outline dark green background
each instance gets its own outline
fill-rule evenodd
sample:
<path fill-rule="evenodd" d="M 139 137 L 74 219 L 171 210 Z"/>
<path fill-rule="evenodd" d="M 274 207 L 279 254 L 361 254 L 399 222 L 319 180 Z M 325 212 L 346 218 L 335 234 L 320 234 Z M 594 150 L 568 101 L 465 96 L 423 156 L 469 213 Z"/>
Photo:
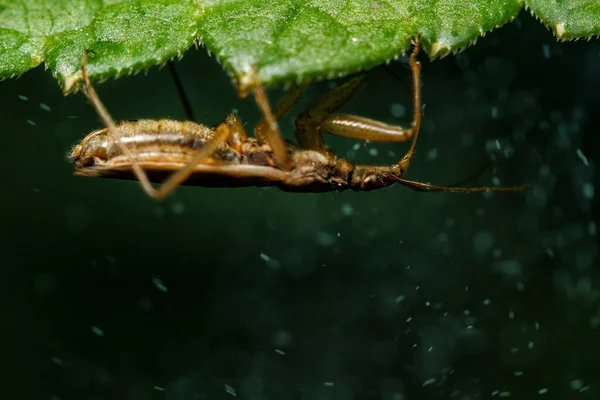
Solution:
<path fill-rule="evenodd" d="M 511 399 L 597 399 L 599 395 L 600 280 L 595 229 L 598 199 L 584 196 L 584 186 L 593 187 L 599 155 L 600 44 L 596 41 L 559 44 L 540 24 L 525 16 L 489 35 L 463 54 L 423 65 L 424 133 L 407 178 L 446 184 L 461 180 L 491 162 L 493 167 L 472 184 L 489 185 L 494 175 L 504 184 L 533 184 L 528 193 L 484 195 L 416 193 L 400 186 L 369 193 L 289 194 L 270 188 L 223 189 L 181 188 L 162 205 L 147 198 L 136 183 L 73 177 L 67 154 L 73 144 L 102 124 L 82 94 L 63 97 L 55 80 L 41 68 L 0 84 L 1 174 L 2 317 L 3 375 L 10 380 L 1 390 L 10 399 L 228 399 L 227 384 L 242 399 L 484 399 L 510 392 Z M 222 68 L 202 51 L 191 50 L 177 65 L 199 121 L 216 125 L 235 107 L 250 129 L 260 116 L 251 98 L 240 100 Z M 150 72 L 97 85 L 98 92 L 115 119 L 185 117 L 167 69 Z M 370 72 L 370 84 L 343 110 L 394 123 L 390 105 L 402 102 L 410 115 L 410 100 L 392 75 L 381 69 Z M 338 154 L 366 162 L 391 163 L 407 149 L 405 144 L 370 144 L 326 136 Z M 330 82 L 313 84 L 303 105 L 328 89 Z M 400 60 L 390 66 L 409 80 L 407 65 Z M 292 138 L 293 118 L 282 122 L 286 137 Z M 577 154 L 578 148 L 588 160 L 588 167 Z M 282 90 L 270 90 L 274 102 Z"/>

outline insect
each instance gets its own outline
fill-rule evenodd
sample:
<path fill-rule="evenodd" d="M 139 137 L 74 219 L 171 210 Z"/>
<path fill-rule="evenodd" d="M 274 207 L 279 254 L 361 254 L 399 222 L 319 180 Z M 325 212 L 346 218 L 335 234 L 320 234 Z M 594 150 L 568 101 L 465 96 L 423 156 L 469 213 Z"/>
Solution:
<path fill-rule="evenodd" d="M 421 65 L 417 58 L 421 43 L 420 34 L 415 41 L 409 60 L 413 84 L 413 119 L 410 127 L 404 128 L 353 115 L 334 114 L 357 90 L 365 81 L 364 75 L 352 79 L 319 98 L 296 118 L 297 145 L 284 141 L 279 133 L 278 122 L 300 99 L 306 85 L 295 85 L 272 111 L 264 91 L 256 78 L 255 99 L 264 116 L 254 129 L 255 137 L 249 137 L 239 119 L 234 114 L 228 115 L 224 122 L 213 128 L 190 121 L 152 120 L 126 121 L 116 125 L 98 97 L 86 73 L 88 51 L 84 55 L 81 71 L 84 91 L 106 126 L 91 133 L 72 149 L 71 158 L 75 165 L 74 174 L 81 176 L 137 179 L 146 193 L 156 200 L 166 198 L 179 184 L 212 187 L 272 186 L 291 192 L 321 192 L 351 190 L 364 191 L 382 188 L 398 183 L 422 191 L 480 192 L 495 191 L 518 191 L 523 187 L 482 187 L 472 188 L 440 186 L 404 179 L 403 175 L 407 170 L 415 152 L 422 120 L 420 79 Z M 401 160 L 390 166 L 357 165 L 337 156 L 325 146 L 321 131 L 352 138 L 374 141 L 401 142 L 411 140 L 410 148 Z M 160 183 L 157 189 L 152 183 Z"/>

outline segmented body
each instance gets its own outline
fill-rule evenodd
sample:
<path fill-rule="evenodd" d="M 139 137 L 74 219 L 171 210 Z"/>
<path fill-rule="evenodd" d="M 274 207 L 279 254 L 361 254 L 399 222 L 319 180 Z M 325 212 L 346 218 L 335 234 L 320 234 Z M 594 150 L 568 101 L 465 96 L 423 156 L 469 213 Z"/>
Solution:
<path fill-rule="evenodd" d="M 373 189 L 392 184 L 394 179 L 372 181 L 365 169 L 354 165 L 345 160 L 328 156 L 317 151 L 301 149 L 290 143 L 286 144 L 293 167 L 287 171 L 280 168 L 269 145 L 259 144 L 255 138 L 249 138 L 236 149 L 226 143 L 221 144 L 210 158 L 195 166 L 193 174 L 182 184 L 196 186 L 219 187 L 276 186 L 283 190 L 299 192 L 320 192 L 350 190 L 368 190 L 374 184 Z M 198 150 L 214 136 L 215 132 L 212 128 L 189 121 L 159 120 L 124 121 L 117 126 L 116 133 L 132 152 L 136 160 L 148 175 L 151 181 L 158 183 L 187 164 Z M 70 153 L 75 166 L 75 175 L 127 179 L 134 179 L 130 159 L 124 155 L 109 134 L 107 127 L 90 133 Z"/>

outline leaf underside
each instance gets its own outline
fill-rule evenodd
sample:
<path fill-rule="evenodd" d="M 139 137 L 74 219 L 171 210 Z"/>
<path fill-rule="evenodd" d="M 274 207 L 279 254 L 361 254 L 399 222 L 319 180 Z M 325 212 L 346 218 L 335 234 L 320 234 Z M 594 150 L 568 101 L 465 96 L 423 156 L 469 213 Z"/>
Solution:
<path fill-rule="evenodd" d="M 42 63 L 54 73 L 66 94 L 80 87 L 82 55 L 86 49 L 93 50 L 87 72 L 94 81 L 142 71 L 180 56 L 197 41 L 211 51 L 237 81 L 240 90 L 250 89 L 257 78 L 266 85 L 343 75 L 376 66 L 402 55 L 412 46 L 409 38 L 422 33 L 424 49 L 432 59 L 461 51 L 486 33 L 514 19 L 524 6 L 551 29 L 559 40 L 570 40 L 600 35 L 600 2 L 596 0 L 474 0 L 467 2 L 460 0 L 51 0 L 0 0 L 0 78 L 16 77 Z"/>

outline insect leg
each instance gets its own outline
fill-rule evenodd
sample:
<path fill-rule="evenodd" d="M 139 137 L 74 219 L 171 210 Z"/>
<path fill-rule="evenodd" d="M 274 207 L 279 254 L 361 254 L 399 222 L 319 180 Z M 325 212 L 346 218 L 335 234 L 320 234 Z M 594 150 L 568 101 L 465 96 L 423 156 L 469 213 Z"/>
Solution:
<path fill-rule="evenodd" d="M 89 50 L 85 50 L 84 54 L 81 69 L 84 92 L 96 110 L 98 114 L 108 128 L 108 132 L 110 136 L 117 144 L 123 153 L 128 157 L 132 164 L 133 173 L 140 183 L 143 189 L 149 196 L 154 197 L 156 193 L 147 175 L 139 165 L 135 159 L 133 154 L 117 134 L 116 131 L 116 126 L 112 118 L 97 95 L 87 75 L 86 67 L 88 60 L 88 56 Z"/>
<path fill-rule="evenodd" d="M 293 106 L 298 102 L 308 85 L 304 83 L 302 84 L 295 85 L 288 90 L 284 97 L 278 104 L 273 111 L 273 116 L 277 122 L 286 114 L 290 111 Z M 267 138 L 265 134 L 268 127 L 267 120 L 264 118 L 259 121 L 255 130 L 256 139 L 261 143 L 267 143 Z"/>
<path fill-rule="evenodd" d="M 325 151 L 325 143 L 321 134 L 322 125 L 331 115 L 331 114 L 349 100 L 366 81 L 366 75 L 359 75 L 332 90 L 319 98 L 309 105 L 306 111 L 300 114 L 296 119 L 296 136 L 299 143 L 303 148 L 320 151 Z"/>
<path fill-rule="evenodd" d="M 183 106 L 185 115 L 188 120 L 192 121 L 196 121 L 192 106 L 184 88 L 176 68 L 172 61 L 168 61 L 167 64 L 175 85 L 178 96 Z"/>
<path fill-rule="evenodd" d="M 402 159 L 398 164 L 404 172 L 407 169 L 415 150 L 420 129 L 422 116 L 421 111 L 420 63 L 417 59 L 420 48 L 421 40 L 420 35 L 417 38 L 413 51 L 409 58 L 409 64 L 412 73 L 413 87 L 413 119 L 410 128 L 405 128 L 387 124 L 367 118 L 358 116 L 343 114 L 332 115 L 322 121 L 321 128 L 326 131 L 333 134 L 360 139 L 374 141 L 402 142 L 412 139 L 411 147 Z"/>
<path fill-rule="evenodd" d="M 229 124 L 223 123 L 216 128 L 214 137 L 209 141 L 199 150 L 196 153 L 190 162 L 167 178 L 151 196 L 155 199 L 160 200 L 165 198 L 192 174 L 196 165 L 200 163 L 204 159 L 209 158 L 218 147 L 218 146 L 227 141 L 230 136 L 232 131 Z"/>
<path fill-rule="evenodd" d="M 237 151 L 241 151 L 241 145 L 246 142 L 247 142 L 248 138 L 247 134 L 241 122 L 238 117 L 234 114 L 229 114 L 226 119 L 225 124 L 230 128 L 230 134 L 227 139 L 227 143 L 234 149 Z"/>
<path fill-rule="evenodd" d="M 282 169 L 289 170 L 291 166 L 286 147 L 280 133 L 277 121 L 277 117 L 272 110 L 265 92 L 257 76 L 254 90 L 255 99 L 264 116 L 262 121 L 257 127 L 258 132 L 256 137 L 259 141 L 270 145 L 277 160 L 281 166 Z M 290 109 L 294 102 L 291 102 Z"/>

